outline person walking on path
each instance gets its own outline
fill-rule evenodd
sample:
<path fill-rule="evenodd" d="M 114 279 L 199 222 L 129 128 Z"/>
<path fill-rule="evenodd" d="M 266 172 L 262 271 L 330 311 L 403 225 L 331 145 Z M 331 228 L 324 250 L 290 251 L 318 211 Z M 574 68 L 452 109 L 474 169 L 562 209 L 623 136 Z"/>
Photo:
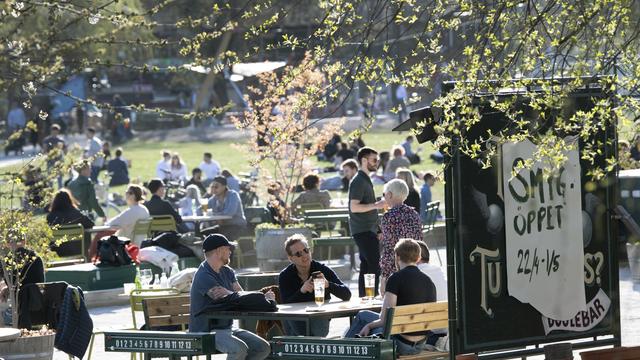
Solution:
<path fill-rule="evenodd" d="M 360 169 L 350 183 L 348 195 L 349 201 L 349 224 L 351 233 L 358 248 L 361 262 L 358 283 L 360 298 L 365 296 L 364 274 L 371 273 L 375 274 L 375 289 L 377 293 L 380 272 L 379 263 L 380 256 L 379 243 L 377 236 L 378 210 L 387 206 L 384 200 L 376 201 L 373 184 L 369 175 L 377 170 L 379 159 L 377 151 L 369 147 L 363 147 L 358 152 L 357 157 Z"/>

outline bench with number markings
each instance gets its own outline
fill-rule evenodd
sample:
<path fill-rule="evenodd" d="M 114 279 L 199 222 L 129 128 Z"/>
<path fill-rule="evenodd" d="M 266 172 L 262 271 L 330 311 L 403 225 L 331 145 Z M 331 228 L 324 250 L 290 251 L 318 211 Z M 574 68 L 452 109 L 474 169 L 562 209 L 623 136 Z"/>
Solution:
<path fill-rule="evenodd" d="M 355 359 L 362 360 L 366 359 L 383 360 L 393 359 L 404 360 L 449 359 L 449 354 L 445 352 L 429 351 L 424 351 L 414 355 L 396 355 L 390 335 L 439 329 L 448 327 L 448 302 L 436 302 L 399 306 L 387 309 L 387 315 L 384 328 L 383 339 L 331 339 L 315 337 L 293 337 L 289 336 L 275 337 L 272 341 L 272 359 L 304 360 L 317 356 L 324 358 L 347 359 Z"/>
<path fill-rule="evenodd" d="M 192 333 L 181 331 L 147 331 L 132 330 L 128 331 L 105 332 L 105 351 L 111 351 L 137 353 L 144 353 L 145 360 L 154 357 L 163 357 L 178 358 L 182 356 L 188 356 L 207 355 L 207 359 L 211 359 L 209 355 L 218 353 L 215 347 L 215 333 Z M 190 305 L 190 297 L 185 295 L 143 299 L 142 303 L 146 327 L 153 329 L 162 326 L 178 326 L 185 330 L 189 323 Z"/>
<path fill-rule="evenodd" d="M 216 354 L 214 339 L 216 333 L 194 333 L 166 331 L 153 331 L 123 330 L 121 331 L 105 332 L 105 352 L 118 352 L 143 353 L 145 360 L 153 357 L 168 357 L 173 359 L 185 356 L 191 360 L 193 356 L 206 355 L 207 360 L 211 359 L 211 354 Z"/>

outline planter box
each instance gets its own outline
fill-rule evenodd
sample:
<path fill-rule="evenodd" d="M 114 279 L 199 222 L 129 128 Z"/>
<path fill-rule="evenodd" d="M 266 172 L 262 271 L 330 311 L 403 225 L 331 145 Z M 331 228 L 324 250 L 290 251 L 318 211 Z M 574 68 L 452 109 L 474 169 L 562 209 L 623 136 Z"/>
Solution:
<path fill-rule="evenodd" d="M 50 360 L 53 358 L 55 334 L 40 336 L 22 337 L 12 340 L 0 342 L 0 356 L 5 360 L 22 360 L 26 359 L 33 360 Z"/>
<path fill-rule="evenodd" d="M 310 229 L 306 228 L 287 228 L 285 229 L 256 229 L 256 255 L 259 269 L 262 271 L 280 271 L 290 263 L 284 248 L 284 243 L 289 236 L 300 233 L 304 235 L 307 239 L 311 239 L 312 233 Z"/>
<path fill-rule="evenodd" d="M 112 289 L 117 288 L 121 288 L 123 283 L 130 283 L 134 281 L 135 275 L 135 265 L 130 265 L 115 267 L 99 267 L 92 264 L 81 264 L 48 269 L 45 276 L 47 282 L 64 281 L 72 285 L 80 287 L 84 291 Z"/>
<path fill-rule="evenodd" d="M 187 268 L 198 268 L 202 262 L 203 261 L 199 258 L 194 256 L 195 257 L 189 257 L 179 258 L 178 262 L 178 266 L 180 270 L 183 270 Z"/>

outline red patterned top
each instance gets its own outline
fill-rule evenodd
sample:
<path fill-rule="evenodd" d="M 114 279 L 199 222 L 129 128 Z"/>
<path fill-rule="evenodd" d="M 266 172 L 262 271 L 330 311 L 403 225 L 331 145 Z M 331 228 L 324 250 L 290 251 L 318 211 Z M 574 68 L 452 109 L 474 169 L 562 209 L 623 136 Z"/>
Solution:
<path fill-rule="evenodd" d="M 423 241 L 422 228 L 422 224 L 418 213 L 412 208 L 404 204 L 400 204 L 392 208 L 384 214 L 381 220 L 382 241 L 382 245 L 380 261 L 381 276 L 388 277 L 396 271 L 395 261 L 394 248 L 399 239 L 404 238 L 410 238 L 419 241 Z"/>

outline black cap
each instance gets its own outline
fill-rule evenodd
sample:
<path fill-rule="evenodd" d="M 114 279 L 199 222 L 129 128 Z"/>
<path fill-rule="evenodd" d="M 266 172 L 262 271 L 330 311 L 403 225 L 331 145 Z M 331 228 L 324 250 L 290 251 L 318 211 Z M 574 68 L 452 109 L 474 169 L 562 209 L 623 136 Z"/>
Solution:
<path fill-rule="evenodd" d="M 229 246 L 233 248 L 237 245 L 237 243 L 229 241 L 225 236 L 221 234 L 216 233 L 206 236 L 202 244 L 203 250 L 205 252 L 211 251 L 223 246 Z"/>

